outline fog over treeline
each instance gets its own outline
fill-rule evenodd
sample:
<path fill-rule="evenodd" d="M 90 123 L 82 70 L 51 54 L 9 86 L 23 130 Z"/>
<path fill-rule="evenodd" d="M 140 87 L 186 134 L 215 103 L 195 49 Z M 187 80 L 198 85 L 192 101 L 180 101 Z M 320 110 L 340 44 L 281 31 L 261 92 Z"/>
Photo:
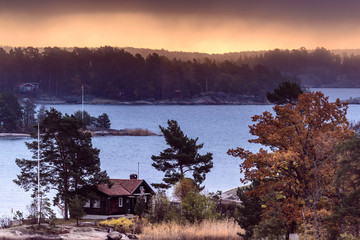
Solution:
<path fill-rule="evenodd" d="M 296 81 L 307 87 L 360 87 L 360 56 L 343 52 L 337 53 L 321 48 L 310 51 L 303 48 L 294 50 L 281 50 L 277 49 L 269 51 L 220 54 L 211 54 L 191 53 L 129 48 L 121 49 L 112 47 L 63 49 L 55 47 L 41 48 L 28 47 L 24 48 L 0 48 L 0 91 L 15 91 L 18 84 L 26 82 L 39 82 L 40 93 L 49 96 L 61 97 L 80 94 L 82 85 L 86 86 L 86 95 L 123 100 L 154 99 L 170 99 L 176 96 L 192 97 L 205 92 L 221 92 L 235 94 L 253 95 L 263 97 L 280 83 L 286 80 Z"/>

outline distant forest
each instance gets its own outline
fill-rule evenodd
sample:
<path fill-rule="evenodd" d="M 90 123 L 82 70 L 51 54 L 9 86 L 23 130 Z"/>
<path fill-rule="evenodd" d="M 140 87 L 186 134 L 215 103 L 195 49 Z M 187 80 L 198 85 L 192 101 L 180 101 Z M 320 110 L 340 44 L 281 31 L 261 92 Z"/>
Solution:
<path fill-rule="evenodd" d="M 52 97 L 79 96 L 81 92 L 81 86 L 85 87 L 86 96 L 124 100 L 155 99 L 153 100 L 193 97 L 201 93 L 220 92 L 231 94 L 253 95 L 263 97 L 267 91 L 271 91 L 281 83 L 287 80 L 297 82 L 306 87 L 360 87 L 360 55 L 336 54 L 328 50 L 321 48 L 311 51 L 305 49 L 291 50 L 275 50 L 263 52 L 235 53 L 220 55 L 205 55 L 193 53 L 194 58 L 190 59 L 191 53 L 160 51 L 163 55 L 143 49 L 138 49 L 143 55 L 136 53 L 136 49 L 128 48 L 129 51 L 113 47 L 64 49 L 55 47 L 41 48 L 25 47 L 27 48 L 12 48 L 8 49 L 0 48 L 0 91 L 15 91 L 20 83 L 31 82 L 39 83 L 39 89 L 38 95 L 44 95 Z"/>

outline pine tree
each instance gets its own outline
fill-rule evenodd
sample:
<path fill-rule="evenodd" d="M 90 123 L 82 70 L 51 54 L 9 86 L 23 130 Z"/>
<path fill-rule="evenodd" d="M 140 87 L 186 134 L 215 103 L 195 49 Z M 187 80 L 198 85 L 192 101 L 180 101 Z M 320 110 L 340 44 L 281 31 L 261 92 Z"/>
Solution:
<path fill-rule="evenodd" d="M 181 179 L 185 177 L 187 173 L 192 173 L 193 180 L 199 187 L 204 180 L 207 174 L 213 166 L 212 159 L 212 153 L 206 153 L 205 155 L 201 155 L 197 152 L 203 147 L 203 144 L 197 144 L 198 138 L 195 139 L 189 138 L 184 134 L 175 120 L 168 120 L 168 127 L 166 128 L 159 126 L 167 143 L 170 147 L 161 152 L 159 156 L 152 156 L 153 164 L 152 164 L 157 170 L 165 172 L 163 180 L 164 183 L 156 184 L 152 184 L 154 187 L 166 189 L 177 183 Z"/>
<path fill-rule="evenodd" d="M 3 132 L 17 132 L 20 130 L 22 123 L 21 124 L 22 118 L 22 114 L 21 107 L 18 101 L 13 93 L 1 93 L 0 91 L 0 131 Z"/>
<path fill-rule="evenodd" d="M 98 116 L 98 118 L 97 118 L 95 123 L 96 127 L 105 129 L 109 129 L 111 125 L 110 120 L 107 114 L 106 113 L 102 113 L 104 114 Z"/>
<path fill-rule="evenodd" d="M 254 233 L 254 227 L 260 223 L 262 210 L 261 205 L 261 201 L 258 197 L 254 196 L 248 196 L 248 192 L 254 188 L 254 186 L 258 185 L 256 182 L 248 186 L 242 188 L 238 188 L 237 195 L 241 201 L 241 205 L 236 207 L 236 215 L 235 220 L 237 221 L 241 228 L 245 230 L 245 233 L 237 233 L 246 240 L 251 239 Z"/>
<path fill-rule="evenodd" d="M 92 147 L 91 138 L 90 133 L 84 132 L 85 125 L 73 116 L 66 115 L 64 116 L 53 108 L 46 112 L 46 118 L 41 122 L 40 126 L 41 138 L 40 142 L 41 154 L 40 158 L 41 162 L 40 166 L 42 191 L 47 192 L 50 188 L 56 190 L 57 192 L 54 202 L 63 204 L 65 212 L 65 219 L 68 219 L 68 210 L 70 200 L 77 194 L 86 194 L 85 189 L 90 186 L 108 182 L 108 177 L 106 171 L 101 171 L 100 167 L 99 150 Z M 16 164 L 21 168 L 21 174 L 13 181 L 22 187 L 27 191 L 31 189 L 35 192 L 37 191 L 37 158 L 38 142 L 34 141 L 30 143 L 26 143 L 27 147 L 34 153 L 33 159 L 16 159 Z"/>
<path fill-rule="evenodd" d="M 339 198 L 338 203 L 331 217 L 329 222 L 336 226 L 331 229 L 334 233 L 336 228 L 337 239 L 340 234 L 349 233 L 358 238 L 360 234 L 360 161 L 360 137 L 356 136 L 352 138 L 342 142 L 336 146 L 337 159 L 339 160 L 339 167 L 336 175 L 335 184 Z M 342 229 L 337 229 L 340 225 Z"/>
<path fill-rule="evenodd" d="M 272 103 L 279 105 L 286 104 L 293 104 L 293 105 L 297 103 L 299 95 L 303 93 L 299 84 L 288 81 L 281 83 L 278 88 L 275 88 L 273 93 L 269 92 L 265 93 L 268 100 Z"/>
<path fill-rule="evenodd" d="M 78 196 L 80 195 L 76 195 L 70 200 L 69 205 L 69 209 L 71 218 L 75 218 L 76 220 L 77 226 L 79 226 L 79 219 L 84 216 L 86 215 L 86 213 L 83 207 L 85 203 L 85 201 L 81 199 L 82 198 Z"/>

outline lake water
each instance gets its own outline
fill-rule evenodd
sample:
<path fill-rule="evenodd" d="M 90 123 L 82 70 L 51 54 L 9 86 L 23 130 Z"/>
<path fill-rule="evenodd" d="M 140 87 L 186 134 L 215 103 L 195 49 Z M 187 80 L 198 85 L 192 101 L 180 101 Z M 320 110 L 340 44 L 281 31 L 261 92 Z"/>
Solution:
<path fill-rule="evenodd" d="M 231 157 L 226 154 L 229 148 L 243 147 L 255 152 L 260 146 L 246 142 L 252 137 L 248 131 L 248 127 L 251 123 L 251 116 L 267 111 L 271 111 L 272 106 L 266 105 L 210 106 L 125 106 L 103 105 L 85 105 L 84 108 L 93 116 L 97 116 L 105 112 L 109 115 L 113 128 L 119 129 L 128 128 L 145 128 L 160 134 L 159 125 L 166 126 L 168 118 L 177 120 L 185 134 L 193 138 L 199 137 L 198 143 L 205 143 L 201 153 L 209 152 L 213 153 L 214 167 L 207 176 L 204 183 L 207 191 L 213 192 L 219 190 L 225 191 L 240 186 L 239 159 Z M 133 137 L 128 136 L 118 137 L 93 137 L 93 145 L 100 149 L 101 168 L 106 170 L 111 178 L 128 178 L 131 173 L 137 173 L 139 164 L 140 168 L 139 177 L 150 183 L 156 183 L 161 181 L 163 174 L 151 166 L 151 156 L 159 154 L 166 146 L 164 138 L 159 136 Z M 14 184 L 12 180 L 19 174 L 19 169 L 15 163 L 15 158 L 30 158 L 31 156 L 24 143 L 32 139 L 0 139 L 0 176 L 2 180 L 0 184 L 0 215 L 10 215 L 11 209 L 23 211 L 27 216 L 26 206 L 31 202 L 30 193 L 26 193 L 23 189 Z M 323 91 L 332 102 L 337 96 L 341 99 L 347 99 L 351 97 L 360 97 L 360 89 L 313 89 Z M 64 113 L 72 113 L 81 109 L 81 105 L 46 105 L 47 108 L 54 107 Z M 360 105 L 350 105 L 348 112 L 348 120 L 360 121 Z"/>

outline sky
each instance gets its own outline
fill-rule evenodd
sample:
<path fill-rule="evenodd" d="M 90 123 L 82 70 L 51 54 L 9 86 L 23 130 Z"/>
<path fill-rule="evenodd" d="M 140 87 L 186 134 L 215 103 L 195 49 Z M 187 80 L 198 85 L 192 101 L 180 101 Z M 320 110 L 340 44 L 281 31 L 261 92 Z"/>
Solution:
<path fill-rule="evenodd" d="M 291 49 L 324 47 L 328 49 L 353 49 L 360 48 L 360 16 L 358 12 L 360 8 L 360 1 L 356 0 L 10 0 L 0 0 L 0 46 L 67 47 L 96 47 L 105 46 L 162 49 L 173 51 L 184 51 L 214 53 L 266 50 L 278 48 L 283 49 Z"/>

